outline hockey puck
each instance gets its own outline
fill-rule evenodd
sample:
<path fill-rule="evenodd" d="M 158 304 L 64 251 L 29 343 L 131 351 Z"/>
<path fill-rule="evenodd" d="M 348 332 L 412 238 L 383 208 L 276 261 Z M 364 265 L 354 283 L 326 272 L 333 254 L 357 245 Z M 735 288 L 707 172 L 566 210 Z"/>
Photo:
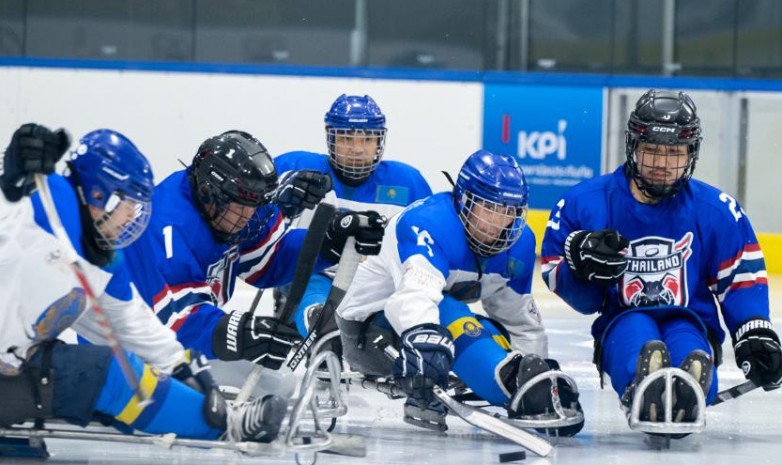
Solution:
<path fill-rule="evenodd" d="M 526 459 L 526 451 L 518 451 L 516 452 L 503 453 L 499 454 L 499 462 L 504 463 L 518 461 Z"/>

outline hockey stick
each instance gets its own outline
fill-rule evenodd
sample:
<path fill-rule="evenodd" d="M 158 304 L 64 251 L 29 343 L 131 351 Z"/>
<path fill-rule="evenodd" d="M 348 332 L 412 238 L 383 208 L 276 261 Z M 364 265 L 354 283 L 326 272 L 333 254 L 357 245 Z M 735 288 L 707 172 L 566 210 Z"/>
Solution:
<path fill-rule="evenodd" d="M 347 290 L 356 272 L 360 260 L 360 256 L 355 248 L 355 238 L 351 236 L 346 240 L 338 266 L 337 272 L 332 284 L 328 297 L 311 328 L 307 336 L 299 345 L 288 365 L 291 370 L 295 370 L 310 350 L 319 337 L 324 325 L 334 317 L 334 313 L 344 297 Z"/>
<path fill-rule="evenodd" d="M 436 398 L 452 412 L 468 423 L 472 425 L 507 439 L 526 448 L 539 456 L 548 456 L 553 450 L 553 445 L 544 438 L 528 432 L 499 418 L 491 415 L 477 408 L 463 404 L 455 400 L 439 386 L 434 386 L 432 391 Z M 393 360 L 399 357 L 398 351 L 388 344 L 384 350 L 386 356 Z"/>
<path fill-rule="evenodd" d="M 111 324 L 104 310 L 98 303 L 96 294 L 78 260 L 78 256 L 70 241 L 67 233 L 62 224 L 53 201 L 46 176 L 42 174 L 36 174 L 34 179 L 44 211 L 56 239 L 60 242 L 65 260 L 69 263 L 70 267 L 91 303 L 91 309 L 94 313 L 96 321 L 101 329 L 103 334 L 119 365 L 122 373 L 128 385 L 135 393 L 140 409 L 146 406 L 152 402 L 141 388 L 137 375 L 131 366 L 126 354 L 121 347 Z"/>
<path fill-rule="evenodd" d="M 737 398 L 745 394 L 754 390 L 759 387 L 752 381 L 747 381 L 720 392 L 717 394 L 715 399 L 711 406 L 718 405 L 726 401 Z"/>
<path fill-rule="evenodd" d="M 335 211 L 335 207 L 328 203 L 321 202 L 316 208 L 313 218 L 306 233 L 298 256 L 289 294 L 279 318 L 282 322 L 287 322 L 291 317 L 298 306 L 305 292 L 319 255 L 322 244 L 332 217 Z M 255 365 L 242 387 L 235 400 L 237 402 L 243 402 L 248 399 L 252 391 L 259 381 L 264 366 Z M 259 290 L 255 298 L 251 312 L 255 311 L 255 307 L 260 299 L 261 290 Z"/>
<path fill-rule="evenodd" d="M 278 439 L 270 443 L 252 442 L 235 442 L 216 440 L 181 438 L 172 433 L 164 434 L 123 434 L 115 432 L 106 432 L 105 429 L 91 431 L 89 430 L 67 429 L 60 427 L 48 427 L 41 429 L 19 426 L 6 427 L 0 427 L 0 437 L 43 439 L 48 438 L 68 440 L 81 440 L 158 446 L 167 449 L 177 446 L 204 449 L 219 449 L 235 451 L 250 456 L 280 456 L 286 453 L 311 452 L 322 452 L 346 456 L 361 457 L 366 456 L 366 446 L 363 437 L 350 434 L 331 434 L 329 444 L 315 442 L 313 436 L 301 436 L 301 444 L 290 445 Z"/>

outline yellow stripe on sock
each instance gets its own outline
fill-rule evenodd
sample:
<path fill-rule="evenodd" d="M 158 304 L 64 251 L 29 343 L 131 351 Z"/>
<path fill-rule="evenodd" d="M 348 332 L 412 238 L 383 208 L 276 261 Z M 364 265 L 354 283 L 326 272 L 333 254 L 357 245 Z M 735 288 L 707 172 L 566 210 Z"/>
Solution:
<path fill-rule="evenodd" d="M 505 350 L 510 351 L 511 349 L 510 343 L 504 335 L 493 335 L 493 338 L 498 345 Z"/>
<path fill-rule="evenodd" d="M 143 412 L 143 407 L 140 406 L 138 396 L 134 394 L 120 414 L 116 416 L 116 419 L 128 425 L 132 424 L 139 416 Z M 140 381 L 141 390 L 148 399 L 151 396 L 157 385 L 158 381 L 158 377 L 151 367 L 145 364 L 143 374 Z"/>

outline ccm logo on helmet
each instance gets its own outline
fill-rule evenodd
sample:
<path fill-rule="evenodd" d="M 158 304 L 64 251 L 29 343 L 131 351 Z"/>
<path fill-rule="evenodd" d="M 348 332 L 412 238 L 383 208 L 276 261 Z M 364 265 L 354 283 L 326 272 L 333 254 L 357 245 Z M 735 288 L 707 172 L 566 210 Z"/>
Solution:
<path fill-rule="evenodd" d="M 676 131 L 676 128 L 668 127 L 657 126 L 653 126 L 651 129 L 653 133 L 654 132 L 672 133 Z"/>

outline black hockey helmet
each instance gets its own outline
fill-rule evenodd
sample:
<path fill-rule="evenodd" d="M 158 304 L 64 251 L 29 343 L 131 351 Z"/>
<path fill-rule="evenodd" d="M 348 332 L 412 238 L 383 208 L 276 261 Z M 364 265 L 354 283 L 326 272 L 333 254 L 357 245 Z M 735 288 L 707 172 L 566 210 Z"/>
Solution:
<path fill-rule="evenodd" d="M 205 140 L 200 146 L 188 171 L 188 175 L 194 198 L 202 215 L 210 225 L 215 238 L 221 242 L 234 243 L 249 239 L 252 234 L 260 233 L 261 224 L 254 223 L 261 220 L 258 213 L 262 210 L 274 210 L 261 208 L 269 203 L 270 195 L 277 186 L 277 174 L 272 158 L 262 143 L 248 133 L 236 130 L 231 130 Z M 256 212 L 242 231 L 228 234 L 215 228 L 215 224 L 225 213 L 231 203 L 235 203 L 245 206 L 256 207 Z"/>
<path fill-rule="evenodd" d="M 660 198 L 675 194 L 691 179 L 698 157 L 701 140 L 701 125 L 694 102 L 686 93 L 681 92 L 649 90 L 641 96 L 629 117 L 626 135 L 626 161 L 625 170 L 644 194 L 651 198 Z M 687 145 L 688 156 L 686 165 L 680 167 L 682 174 L 672 183 L 655 183 L 643 178 L 638 165 L 637 148 L 641 142 L 663 145 Z"/>

